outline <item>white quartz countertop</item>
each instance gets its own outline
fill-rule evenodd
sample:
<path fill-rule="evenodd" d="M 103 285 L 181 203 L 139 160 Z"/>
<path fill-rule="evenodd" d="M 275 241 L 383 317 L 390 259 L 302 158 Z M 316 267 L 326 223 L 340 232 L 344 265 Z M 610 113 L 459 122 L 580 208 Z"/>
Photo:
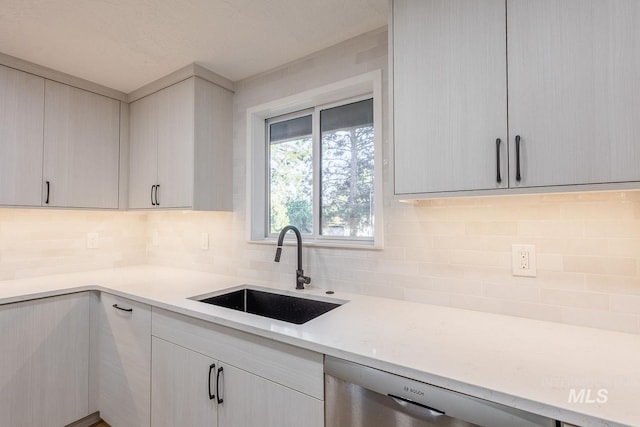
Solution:
<path fill-rule="evenodd" d="M 329 297 L 349 301 L 340 307 L 303 325 L 297 325 L 201 303 L 187 298 L 247 283 L 261 285 L 266 284 L 206 273 L 147 265 L 15 280 L 0 282 L 0 304 L 4 304 L 86 290 L 99 290 L 279 341 L 348 360 L 582 426 L 640 426 L 640 336 L 513 317 L 337 292 Z M 316 289 L 297 291 L 290 289 L 292 293 L 324 295 L 324 291 Z"/>

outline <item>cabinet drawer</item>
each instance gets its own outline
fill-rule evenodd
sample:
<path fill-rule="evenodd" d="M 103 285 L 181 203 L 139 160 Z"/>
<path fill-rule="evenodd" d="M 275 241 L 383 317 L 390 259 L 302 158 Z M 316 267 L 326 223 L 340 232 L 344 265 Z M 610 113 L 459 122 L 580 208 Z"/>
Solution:
<path fill-rule="evenodd" d="M 152 335 L 201 353 L 275 382 L 324 401 L 323 382 L 323 358 L 321 354 L 247 333 L 238 331 L 201 320 L 159 309 L 152 308 Z"/>

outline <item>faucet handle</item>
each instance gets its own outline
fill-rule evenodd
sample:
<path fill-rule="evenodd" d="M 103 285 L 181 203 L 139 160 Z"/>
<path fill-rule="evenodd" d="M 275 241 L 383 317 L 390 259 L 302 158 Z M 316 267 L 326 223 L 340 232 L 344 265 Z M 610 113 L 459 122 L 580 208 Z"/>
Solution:
<path fill-rule="evenodd" d="M 308 284 L 311 282 L 311 278 L 307 276 L 304 276 L 304 274 L 303 270 L 296 270 L 296 274 L 297 284 L 296 289 L 304 289 L 304 284 Z"/>
<path fill-rule="evenodd" d="M 299 278 L 298 276 L 298 281 L 301 283 L 305 284 L 309 284 L 311 282 L 311 278 L 307 276 L 300 276 Z"/>

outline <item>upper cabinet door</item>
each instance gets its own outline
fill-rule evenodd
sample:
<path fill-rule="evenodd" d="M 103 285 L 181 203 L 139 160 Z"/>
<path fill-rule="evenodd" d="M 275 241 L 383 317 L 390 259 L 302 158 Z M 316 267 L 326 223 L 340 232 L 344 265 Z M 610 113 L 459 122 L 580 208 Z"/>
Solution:
<path fill-rule="evenodd" d="M 44 79 L 0 65 L 0 205 L 41 206 L 42 173 L 43 137 Z"/>
<path fill-rule="evenodd" d="M 637 138 L 640 133 L 640 57 L 638 49 L 640 42 L 640 2 L 633 0 L 508 0 L 508 44 L 509 122 L 510 144 L 520 135 L 521 182 L 515 180 L 516 166 L 515 149 L 511 150 L 513 165 L 510 172 L 510 186 L 523 187 L 633 181 L 640 181 L 640 145 Z"/>
<path fill-rule="evenodd" d="M 119 122 L 120 106 L 119 101 L 52 81 L 46 81 L 45 89 L 44 159 L 43 176 L 45 187 L 43 197 L 45 206 L 103 208 L 118 208 L 119 152 Z"/>
<path fill-rule="evenodd" d="M 507 123 L 505 2 L 501 0 L 394 0 L 393 5 L 393 71 L 395 194 L 403 194 L 493 189 L 507 186 Z"/>
<path fill-rule="evenodd" d="M 157 180 L 157 137 L 158 133 L 157 124 L 156 100 L 158 96 L 157 93 L 138 100 L 130 104 L 130 158 L 129 189 L 129 208 L 136 209 L 150 208 L 154 206 L 153 194 Z"/>
<path fill-rule="evenodd" d="M 194 78 L 190 78 L 167 88 L 157 93 L 158 131 L 158 196 L 157 203 L 160 208 L 191 208 L 193 204 L 194 160 L 194 134 L 195 120 L 194 116 L 195 100 Z M 212 163 L 210 167 L 216 167 Z"/>

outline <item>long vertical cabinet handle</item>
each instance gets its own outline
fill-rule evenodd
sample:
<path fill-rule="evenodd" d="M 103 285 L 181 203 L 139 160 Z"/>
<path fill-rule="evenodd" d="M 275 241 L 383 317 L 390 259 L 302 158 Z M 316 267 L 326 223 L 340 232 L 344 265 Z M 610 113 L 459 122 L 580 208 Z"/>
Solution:
<path fill-rule="evenodd" d="M 151 201 L 151 205 L 154 206 L 155 206 L 154 197 L 154 191 L 156 186 L 154 185 L 152 185 L 151 188 L 150 197 Z"/>
<path fill-rule="evenodd" d="M 50 192 L 50 181 L 46 181 L 46 193 L 45 204 L 49 204 Z"/>
<path fill-rule="evenodd" d="M 497 140 L 496 138 L 496 163 L 497 167 L 496 172 L 496 179 L 497 183 L 502 183 L 501 174 L 500 149 L 501 141 L 500 137 Z"/>
<path fill-rule="evenodd" d="M 216 380 L 216 389 L 218 394 L 217 401 L 218 404 L 222 404 L 223 400 L 220 389 L 220 382 L 219 382 L 221 374 L 223 373 L 223 367 L 219 367 L 217 371 Z"/>
<path fill-rule="evenodd" d="M 208 391 L 209 399 L 212 400 L 216 397 L 215 396 L 212 392 L 211 385 L 212 377 L 212 373 L 215 369 L 215 363 L 209 366 L 208 383 Z"/>
<path fill-rule="evenodd" d="M 155 188 L 155 205 L 158 206 L 160 205 L 158 198 L 158 194 L 160 185 L 156 185 Z"/>
<path fill-rule="evenodd" d="M 516 149 L 516 181 L 520 182 L 521 180 L 521 175 L 520 154 L 520 135 L 516 135 L 515 139 Z"/>

